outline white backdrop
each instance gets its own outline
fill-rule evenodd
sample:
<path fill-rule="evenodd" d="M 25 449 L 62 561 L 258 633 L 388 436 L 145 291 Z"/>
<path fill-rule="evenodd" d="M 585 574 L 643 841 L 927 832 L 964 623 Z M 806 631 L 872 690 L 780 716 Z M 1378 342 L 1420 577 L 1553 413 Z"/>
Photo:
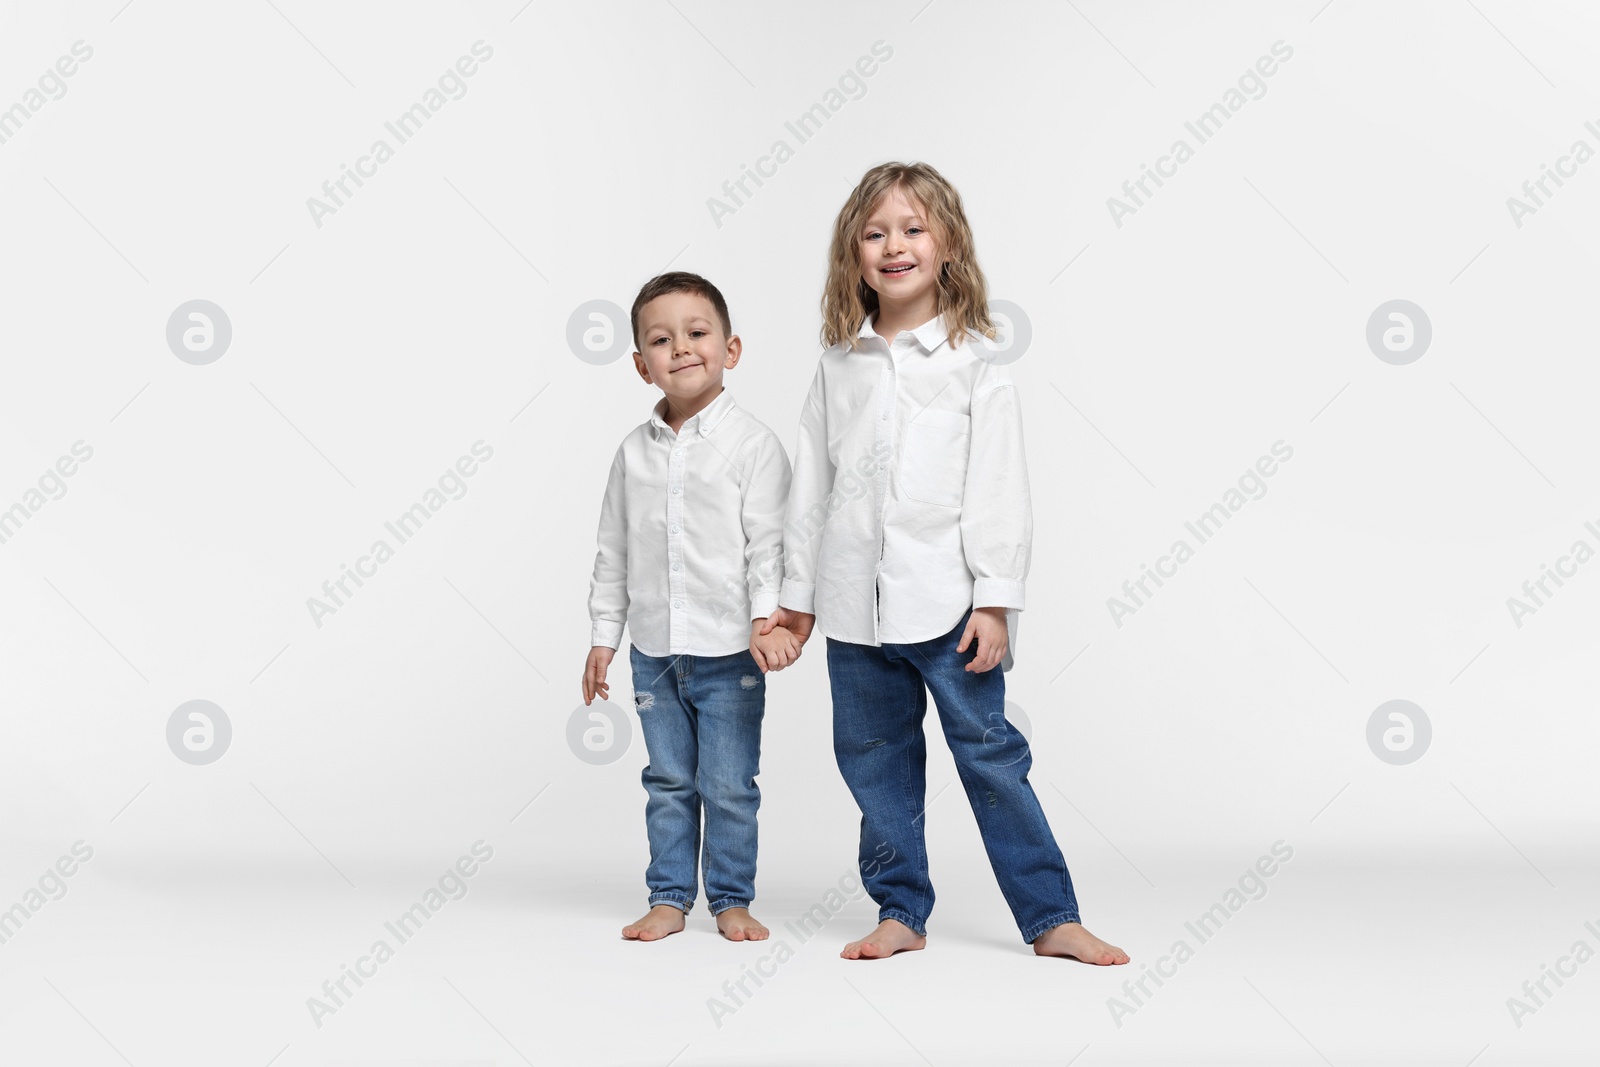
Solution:
<path fill-rule="evenodd" d="M 4 850 L 0 857 L 0 1059 L 21 1064 L 1004 1063 L 1557 1063 L 1595 1055 L 1600 973 L 1575 943 L 1598 950 L 1594 689 L 1600 502 L 1595 480 L 1594 236 L 1600 217 L 1600 9 L 1579 2 L 883 3 L 353 3 L 108 1 L 6 6 L 0 26 L 0 308 L 0 568 Z M 813 370 L 829 226 L 858 176 L 886 159 L 930 161 L 962 191 L 994 300 L 1007 302 L 1035 502 L 1035 555 L 1008 697 L 1033 736 L 1034 784 L 1063 844 L 1088 927 L 1135 957 L 1119 970 L 1034 959 L 1016 937 L 941 739 L 931 743 L 929 839 L 938 896 L 927 951 L 864 967 L 835 958 L 875 917 L 858 896 L 811 942 L 783 929 L 853 869 L 857 813 L 833 763 L 823 642 L 769 683 L 757 912 L 775 931 L 768 946 L 724 944 L 699 906 L 686 933 L 647 947 L 616 936 L 644 908 L 643 747 L 620 654 L 610 750 L 569 743 L 589 629 L 585 601 L 604 475 L 616 444 L 656 399 L 590 305 L 628 307 L 640 283 L 668 267 L 701 272 L 724 290 L 746 355 L 727 385 L 789 445 Z M 396 951 L 335 1001 L 322 990 L 382 939 Z M 414 943 L 385 928 L 444 879 Z M 1220 901 L 1230 917 L 1212 945 L 1185 927 Z M 181 738 L 193 700 L 211 701 L 211 740 Z M 1229 895 L 1277 841 L 1294 857 Z M 1218 503 L 1229 517 L 1204 542 L 1187 526 Z M 403 540 L 387 526 L 419 503 L 428 517 Z"/>

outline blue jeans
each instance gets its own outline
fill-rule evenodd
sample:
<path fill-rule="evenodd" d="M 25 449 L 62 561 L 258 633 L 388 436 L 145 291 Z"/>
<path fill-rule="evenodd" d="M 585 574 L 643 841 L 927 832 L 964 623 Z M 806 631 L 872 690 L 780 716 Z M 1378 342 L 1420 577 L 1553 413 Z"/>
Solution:
<path fill-rule="evenodd" d="M 998 666 L 982 673 L 964 671 L 978 651 L 975 639 L 964 654 L 956 651 L 970 612 L 947 635 L 922 642 L 873 646 L 827 639 L 828 668 L 834 708 L 834 747 L 837 764 L 862 813 L 859 858 L 865 888 L 880 907 L 880 920 L 893 918 L 922 935 L 934 901 L 924 837 L 926 743 L 923 727 L 929 689 L 932 693 L 945 735 L 998 883 L 1026 943 L 1056 925 L 1081 920 L 1069 873 L 1027 776 L 1032 761 L 1027 742 L 1004 717 L 1005 678 Z"/>
<path fill-rule="evenodd" d="M 647 656 L 629 644 L 636 706 L 650 759 L 641 776 L 647 793 L 646 820 L 650 859 L 646 874 L 650 905 L 669 904 L 690 912 L 696 899 L 698 861 L 703 860 L 707 905 L 713 916 L 731 907 L 748 907 L 753 898 L 757 851 L 757 822 L 760 725 L 764 714 L 765 677 L 747 650 L 724 656 Z M 701 810 L 706 820 L 703 847 L 701 839 Z"/>

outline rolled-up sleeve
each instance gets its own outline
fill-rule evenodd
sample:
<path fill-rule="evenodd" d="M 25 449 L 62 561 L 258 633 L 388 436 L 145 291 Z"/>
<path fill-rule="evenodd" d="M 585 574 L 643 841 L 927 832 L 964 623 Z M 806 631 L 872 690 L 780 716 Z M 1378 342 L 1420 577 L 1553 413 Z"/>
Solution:
<path fill-rule="evenodd" d="M 783 525 L 791 481 L 790 463 L 777 436 L 769 433 L 759 444 L 745 470 L 741 490 L 741 515 L 746 545 L 748 593 L 752 620 L 769 617 L 778 606 L 784 574 L 783 552 L 784 548 Z"/>
<path fill-rule="evenodd" d="M 628 550 L 626 517 L 626 482 L 624 448 L 619 446 L 610 469 L 598 527 L 596 555 L 588 604 L 592 627 L 591 645 L 619 648 L 626 619 L 629 600 L 627 585 Z"/>
<path fill-rule="evenodd" d="M 787 609 L 814 614 L 817 563 L 824 525 L 828 516 L 827 500 L 833 486 L 835 471 L 829 452 L 824 369 L 820 363 L 802 410 L 784 529 L 784 575 L 779 603 Z"/>
<path fill-rule="evenodd" d="M 1030 563 L 1032 527 L 1030 500 L 1018 390 L 1009 379 L 979 383 L 971 405 L 970 448 L 960 523 L 962 542 L 967 564 L 974 577 L 973 607 L 999 607 L 1021 611 L 1024 607 L 1024 586 Z"/>

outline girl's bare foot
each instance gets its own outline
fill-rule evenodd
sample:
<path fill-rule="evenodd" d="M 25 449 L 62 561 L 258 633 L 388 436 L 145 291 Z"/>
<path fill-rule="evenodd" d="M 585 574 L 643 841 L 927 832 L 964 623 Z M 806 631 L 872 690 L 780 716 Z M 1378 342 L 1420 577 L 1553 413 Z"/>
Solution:
<path fill-rule="evenodd" d="M 747 908 L 733 907 L 722 911 L 715 917 L 718 927 L 724 937 L 732 941 L 755 940 L 766 940 L 769 935 L 769 929 L 753 918 Z"/>
<path fill-rule="evenodd" d="M 869 959 L 884 958 L 901 951 L 919 950 L 925 947 L 926 937 L 916 933 L 903 923 L 893 919 L 884 919 L 866 938 L 848 943 L 840 954 L 843 959 Z"/>
<path fill-rule="evenodd" d="M 1124 951 L 1099 939 L 1087 931 L 1080 923 L 1070 922 L 1052 928 L 1039 935 L 1032 943 L 1035 953 L 1042 956 L 1072 957 L 1086 963 L 1098 965 L 1118 965 L 1128 963 L 1130 958 Z"/>
<path fill-rule="evenodd" d="M 638 921 L 623 928 L 622 932 L 623 938 L 645 941 L 657 940 L 684 929 L 685 925 L 684 912 L 677 907 L 667 904 L 659 904 L 654 906 Z"/>

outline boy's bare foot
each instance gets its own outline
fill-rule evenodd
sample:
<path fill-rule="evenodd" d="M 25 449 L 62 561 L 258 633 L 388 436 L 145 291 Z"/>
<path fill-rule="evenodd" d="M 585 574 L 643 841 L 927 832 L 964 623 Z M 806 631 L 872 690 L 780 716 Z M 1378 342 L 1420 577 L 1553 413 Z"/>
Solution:
<path fill-rule="evenodd" d="M 769 935 L 769 929 L 753 918 L 748 909 L 740 907 L 726 908 L 715 917 L 719 930 L 725 938 L 735 941 L 752 940 L 766 940 Z"/>
<path fill-rule="evenodd" d="M 684 912 L 677 907 L 667 904 L 659 904 L 654 906 L 638 921 L 623 928 L 622 932 L 623 938 L 644 941 L 656 940 L 683 930 L 685 926 Z"/>
<path fill-rule="evenodd" d="M 1130 958 L 1124 951 L 1099 939 L 1087 931 L 1080 923 L 1070 922 L 1056 926 L 1040 934 L 1032 943 L 1035 953 L 1042 956 L 1072 957 L 1086 963 L 1098 965 L 1118 965 L 1128 963 Z"/>
<path fill-rule="evenodd" d="M 919 950 L 926 946 L 926 937 L 916 933 L 903 923 L 893 919 L 884 919 L 866 938 L 848 943 L 840 954 L 843 959 L 874 959 L 887 957 L 901 951 Z"/>

